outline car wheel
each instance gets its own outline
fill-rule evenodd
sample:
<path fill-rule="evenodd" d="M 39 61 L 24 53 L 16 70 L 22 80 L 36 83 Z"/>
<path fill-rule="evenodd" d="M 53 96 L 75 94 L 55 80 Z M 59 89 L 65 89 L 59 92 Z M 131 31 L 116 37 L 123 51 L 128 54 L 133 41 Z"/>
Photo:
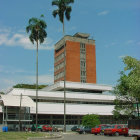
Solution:
<path fill-rule="evenodd" d="M 83 130 L 83 134 L 86 134 L 85 130 L 84 132 Z"/>
<path fill-rule="evenodd" d="M 119 136 L 119 133 L 117 132 L 115 132 L 115 136 Z"/>
<path fill-rule="evenodd" d="M 97 133 L 93 134 L 96 135 L 97 135 Z"/>
<path fill-rule="evenodd" d="M 129 136 L 127 135 L 129 134 L 124 134 L 125 137 Z"/>
<path fill-rule="evenodd" d="M 100 135 L 104 135 L 104 133 L 102 132 L 100 132 Z"/>
<path fill-rule="evenodd" d="M 43 130 L 39 129 L 37 130 L 40 132 Z"/>

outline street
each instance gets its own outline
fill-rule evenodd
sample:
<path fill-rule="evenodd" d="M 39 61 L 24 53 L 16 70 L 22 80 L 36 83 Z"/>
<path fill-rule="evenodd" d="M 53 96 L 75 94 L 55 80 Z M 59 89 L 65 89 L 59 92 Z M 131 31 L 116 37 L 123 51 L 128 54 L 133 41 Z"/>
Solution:
<path fill-rule="evenodd" d="M 132 137 L 117 136 L 103 136 L 97 135 L 87 134 L 83 135 L 85 134 L 78 135 L 80 134 L 63 134 L 63 137 L 58 139 L 59 140 L 132 140 Z"/>

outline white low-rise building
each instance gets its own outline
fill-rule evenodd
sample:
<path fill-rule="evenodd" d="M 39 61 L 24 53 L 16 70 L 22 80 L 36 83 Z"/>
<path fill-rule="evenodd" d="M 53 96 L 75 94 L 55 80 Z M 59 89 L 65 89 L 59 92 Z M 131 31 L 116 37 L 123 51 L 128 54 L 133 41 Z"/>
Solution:
<path fill-rule="evenodd" d="M 113 121 L 112 116 L 112 112 L 114 108 L 114 104 L 113 102 L 115 98 L 115 96 L 110 94 L 106 94 L 106 92 L 108 92 L 112 91 L 112 86 L 93 84 L 84 83 L 66 82 L 66 124 L 68 125 L 81 124 L 82 119 L 82 115 L 83 116 L 87 114 L 96 114 L 100 115 L 100 118 L 101 122 L 106 123 L 110 123 L 108 122 Z M 39 124 L 61 125 L 63 125 L 64 111 L 64 93 L 63 88 L 64 90 L 64 85 L 63 81 L 60 81 L 56 83 L 41 90 L 38 90 L 38 118 Z M 6 95 L 1 96 L 1 102 L 4 98 L 4 96 L 9 96 L 9 101 L 11 96 L 16 96 L 20 97 L 18 98 L 21 102 L 21 107 L 26 104 L 26 103 L 23 97 L 27 97 L 31 99 L 32 99 L 33 103 L 35 104 L 36 98 L 36 90 L 30 89 L 14 88 Z M 30 102 L 27 103 L 30 108 L 30 113 L 32 117 L 32 123 L 35 123 L 35 117 L 36 109 L 35 105 L 33 106 L 34 105 Z M 29 106 L 30 103 L 32 104 L 32 106 Z M 20 98 L 21 96 L 22 94 L 22 99 Z M 0 109 L 1 113 L 2 115 L 2 109 L 1 111 Z M 8 122 L 8 118 L 7 116 L 7 120 Z"/>

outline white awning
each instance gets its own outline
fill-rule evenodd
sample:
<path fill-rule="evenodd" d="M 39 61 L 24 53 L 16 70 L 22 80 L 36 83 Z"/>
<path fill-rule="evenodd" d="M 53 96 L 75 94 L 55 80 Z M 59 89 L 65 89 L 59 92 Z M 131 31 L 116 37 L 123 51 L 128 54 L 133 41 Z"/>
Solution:
<path fill-rule="evenodd" d="M 22 96 L 21 98 L 21 96 L 7 95 L 1 95 L 1 100 L 4 106 L 20 106 L 20 100 L 21 102 L 21 107 L 35 107 L 35 103 L 31 98 L 27 96 Z"/>

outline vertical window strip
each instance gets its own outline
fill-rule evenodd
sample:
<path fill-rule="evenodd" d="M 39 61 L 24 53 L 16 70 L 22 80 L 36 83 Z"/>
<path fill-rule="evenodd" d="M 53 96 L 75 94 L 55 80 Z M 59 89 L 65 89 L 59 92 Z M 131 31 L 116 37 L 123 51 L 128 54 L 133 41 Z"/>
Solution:
<path fill-rule="evenodd" d="M 81 70 L 80 74 L 80 78 L 82 83 L 86 83 L 86 48 L 84 43 L 80 43 L 80 72 Z"/>

